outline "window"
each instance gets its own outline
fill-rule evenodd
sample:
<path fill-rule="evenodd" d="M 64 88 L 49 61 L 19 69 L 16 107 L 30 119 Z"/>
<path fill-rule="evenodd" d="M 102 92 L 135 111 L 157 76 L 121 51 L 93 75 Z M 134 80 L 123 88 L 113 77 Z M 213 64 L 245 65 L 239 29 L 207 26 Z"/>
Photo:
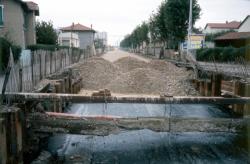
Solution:
<path fill-rule="evenodd" d="M 4 21 L 3 18 L 3 12 L 4 6 L 2 5 L 0 5 L 0 26 L 2 26 Z"/>

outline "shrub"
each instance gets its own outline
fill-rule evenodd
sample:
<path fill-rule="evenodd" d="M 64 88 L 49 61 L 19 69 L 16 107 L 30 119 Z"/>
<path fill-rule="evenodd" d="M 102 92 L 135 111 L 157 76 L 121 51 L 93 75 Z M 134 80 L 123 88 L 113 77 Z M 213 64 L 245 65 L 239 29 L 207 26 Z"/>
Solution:
<path fill-rule="evenodd" d="M 13 53 L 14 60 L 17 61 L 19 58 L 21 53 L 21 49 L 22 50 L 20 46 L 15 45 L 6 39 L 1 37 L 0 38 L 0 71 L 2 71 L 7 67 L 9 59 L 10 51 L 10 47 Z"/>
<path fill-rule="evenodd" d="M 35 45 L 31 45 L 27 46 L 27 50 L 28 49 L 32 51 L 43 50 L 51 51 L 55 51 L 61 49 L 69 49 L 71 48 L 67 46 L 50 45 L 41 44 L 37 44 Z M 80 49 L 75 47 L 72 47 L 71 49 L 74 51 L 80 51 L 82 54 L 83 50 Z"/>
<path fill-rule="evenodd" d="M 209 61 L 226 62 L 234 62 L 238 60 L 240 58 L 244 58 L 246 53 L 246 50 L 249 49 L 250 49 L 250 46 L 246 47 L 237 48 L 231 47 L 223 47 L 209 48 L 205 48 L 197 50 L 197 60 L 200 61 Z"/>

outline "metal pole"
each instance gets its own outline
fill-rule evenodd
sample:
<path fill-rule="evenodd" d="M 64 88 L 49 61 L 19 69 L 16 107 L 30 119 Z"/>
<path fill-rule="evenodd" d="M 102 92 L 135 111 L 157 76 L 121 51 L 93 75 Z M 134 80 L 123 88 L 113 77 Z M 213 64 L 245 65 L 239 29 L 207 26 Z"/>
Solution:
<path fill-rule="evenodd" d="M 193 4 L 192 0 L 190 0 L 190 6 L 189 17 L 189 21 L 188 36 L 188 40 L 187 51 L 188 53 L 191 48 L 191 41 L 192 27 L 192 2 Z"/>

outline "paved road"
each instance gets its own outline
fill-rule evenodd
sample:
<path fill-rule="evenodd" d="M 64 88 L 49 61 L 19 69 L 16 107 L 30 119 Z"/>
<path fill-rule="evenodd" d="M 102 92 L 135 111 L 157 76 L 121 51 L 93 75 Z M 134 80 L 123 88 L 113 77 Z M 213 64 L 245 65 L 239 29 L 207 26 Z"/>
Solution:
<path fill-rule="evenodd" d="M 149 62 L 149 59 L 144 58 L 135 54 L 129 53 L 124 51 L 118 50 L 113 50 L 115 51 L 111 51 L 103 55 L 102 58 L 111 62 L 114 62 L 124 57 L 133 57 L 146 62 Z"/>

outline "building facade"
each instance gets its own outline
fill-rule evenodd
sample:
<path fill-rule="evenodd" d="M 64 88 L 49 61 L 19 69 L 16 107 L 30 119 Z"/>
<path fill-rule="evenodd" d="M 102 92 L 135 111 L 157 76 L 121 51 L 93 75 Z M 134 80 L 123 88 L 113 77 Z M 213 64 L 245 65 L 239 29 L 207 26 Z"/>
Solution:
<path fill-rule="evenodd" d="M 58 41 L 61 46 L 75 47 L 78 48 L 80 47 L 79 38 L 78 34 L 77 33 L 69 32 L 62 33 L 60 32 L 58 37 Z"/>
<path fill-rule="evenodd" d="M 40 15 L 39 14 L 39 8 L 37 4 L 33 2 L 24 2 L 20 0 L 0 0 L 0 37 L 4 37 L 11 41 L 15 44 L 20 46 L 24 48 L 28 45 L 36 44 L 36 39 L 35 22 L 36 16 Z"/>
<path fill-rule="evenodd" d="M 239 28 L 239 32 L 250 32 L 250 15 L 248 15 L 241 24 Z"/>
<path fill-rule="evenodd" d="M 79 24 L 72 24 L 72 25 L 67 27 L 61 28 L 62 33 L 74 33 L 78 35 L 79 39 L 79 46 L 81 49 L 85 49 L 89 47 L 89 48 L 93 47 L 94 43 L 94 40 L 95 30 L 94 30 L 91 28 L 85 26 L 78 23 Z"/>
<path fill-rule="evenodd" d="M 242 22 L 233 21 L 232 22 L 220 23 L 208 23 L 205 27 L 203 31 L 204 34 L 213 34 L 222 32 L 231 31 L 236 31 L 238 30 L 241 23 Z"/>

